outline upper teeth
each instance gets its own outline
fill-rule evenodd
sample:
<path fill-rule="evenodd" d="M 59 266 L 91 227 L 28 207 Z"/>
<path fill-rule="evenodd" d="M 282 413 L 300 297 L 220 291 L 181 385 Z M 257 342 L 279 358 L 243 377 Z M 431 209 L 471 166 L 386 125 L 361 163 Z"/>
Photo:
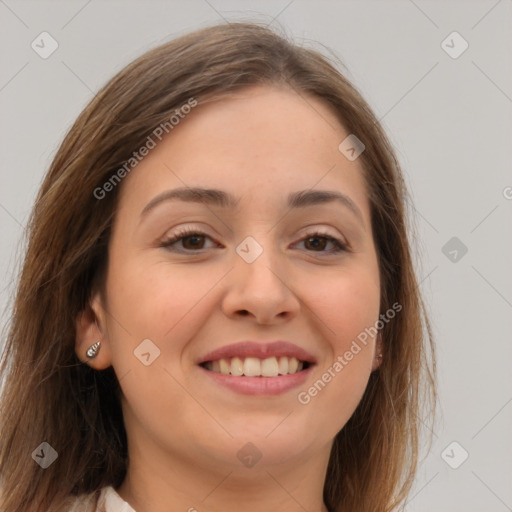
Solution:
<path fill-rule="evenodd" d="M 207 369 L 225 375 L 257 377 L 259 376 L 268 377 L 275 377 L 279 375 L 293 374 L 303 370 L 303 363 L 294 357 L 287 357 L 283 356 L 278 358 L 274 357 L 263 359 L 252 357 L 247 357 L 243 359 L 236 357 L 229 359 L 222 359 L 208 362 L 204 365 Z"/>

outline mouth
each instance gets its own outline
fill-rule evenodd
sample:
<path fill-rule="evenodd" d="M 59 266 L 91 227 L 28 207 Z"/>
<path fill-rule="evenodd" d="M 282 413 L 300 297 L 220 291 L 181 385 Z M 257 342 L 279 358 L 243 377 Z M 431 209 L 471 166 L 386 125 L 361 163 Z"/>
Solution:
<path fill-rule="evenodd" d="M 211 352 L 200 359 L 196 363 L 206 375 L 219 385 L 226 387 L 235 392 L 247 395 L 279 395 L 304 384 L 316 363 L 315 358 L 305 350 L 292 343 L 281 341 L 276 341 L 269 343 L 246 341 L 226 346 Z"/>
<path fill-rule="evenodd" d="M 280 356 L 280 357 L 273 356 L 263 359 L 252 357 L 239 358 L 241 357 L 225 358 L 207 361 L 199 365 L 207 370 L 218 374 L 225 375 L 253 377 L 270 377 L 270 378 L 287 375 L 292 375 L 308 369 L 311 365 L 309 361 L 300 360 L 295 357 Z"/>

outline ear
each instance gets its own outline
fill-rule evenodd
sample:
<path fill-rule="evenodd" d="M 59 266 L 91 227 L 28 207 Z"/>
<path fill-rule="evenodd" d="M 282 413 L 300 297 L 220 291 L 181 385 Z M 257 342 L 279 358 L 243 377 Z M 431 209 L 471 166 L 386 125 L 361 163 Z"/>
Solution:
<path fill-rule="evenodd" d="M 381 332 L 379 332 L 376 340 L 375 347 L 374 355 L 372 363 L 372 367 L 371 369 L 372 371 L 377 370 L 380 366 L 382 362 L 384 356 L 383 351 L 383 345 Z"/>
<path fill-rule="evenodd" d="M 98 290 L 92 297 L 87 307 L 77 315 L 76 322 L 76 328 L 75 351 L 79 359 L 93 368 L 98 370 L 102 370 L 111 366 L 111 354 L 106 326 L 106 318 L 102 304 L 101 295 Z M 97 355 L 93 358 L 87 357 L 86 353 L 89 348 L 98 341 L 101 341 Z"/>

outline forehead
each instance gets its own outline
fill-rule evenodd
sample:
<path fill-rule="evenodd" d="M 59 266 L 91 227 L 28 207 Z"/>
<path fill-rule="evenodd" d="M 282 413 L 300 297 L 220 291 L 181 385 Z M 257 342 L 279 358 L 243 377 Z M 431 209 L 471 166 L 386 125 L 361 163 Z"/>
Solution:
<path fill-rule="evenodd" d="M 368 205 L 362 167 L 358 161 L 349 161 L 337 148 L 349 134 L 328 106 L 318 98 L 288 89 L 260 86 L 256 86 L 196 107 L 175 126 L 172 130 L 133 170 L 123 184 L 122 196 L 132 203 L 147 200 L 166 188 L 199 186 L 224 189 L 237 196 L 270 201 L 274 198 L 284 198 L 286 192 L 315 188 L 333 188 L 350 194 L 367 217 Z"/>

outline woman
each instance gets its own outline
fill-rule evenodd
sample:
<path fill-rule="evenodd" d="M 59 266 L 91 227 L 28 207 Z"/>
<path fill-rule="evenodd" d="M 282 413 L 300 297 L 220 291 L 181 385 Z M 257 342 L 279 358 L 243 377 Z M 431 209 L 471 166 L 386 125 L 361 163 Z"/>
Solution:
<path fill-rule="evenodd" d="M 374 114 L 353 86 L 321 54 L 292 44 L 270 30 L 254 24 L 234 23 L 199 30 L 152 50 L 119 72 L 86 107 L 64 140 L 41 187 L 30 222 L 29 242 L 2 362 L 3 376 L 0 458 L 3 512 L 86 510 L 154 512 L 173 510 L 390 511 L 406 500 L 417 466 L 420 405 L 435 399 L 432 337 L 411 259 L 406 218 L 406 189 L 394 152 Z"/>

